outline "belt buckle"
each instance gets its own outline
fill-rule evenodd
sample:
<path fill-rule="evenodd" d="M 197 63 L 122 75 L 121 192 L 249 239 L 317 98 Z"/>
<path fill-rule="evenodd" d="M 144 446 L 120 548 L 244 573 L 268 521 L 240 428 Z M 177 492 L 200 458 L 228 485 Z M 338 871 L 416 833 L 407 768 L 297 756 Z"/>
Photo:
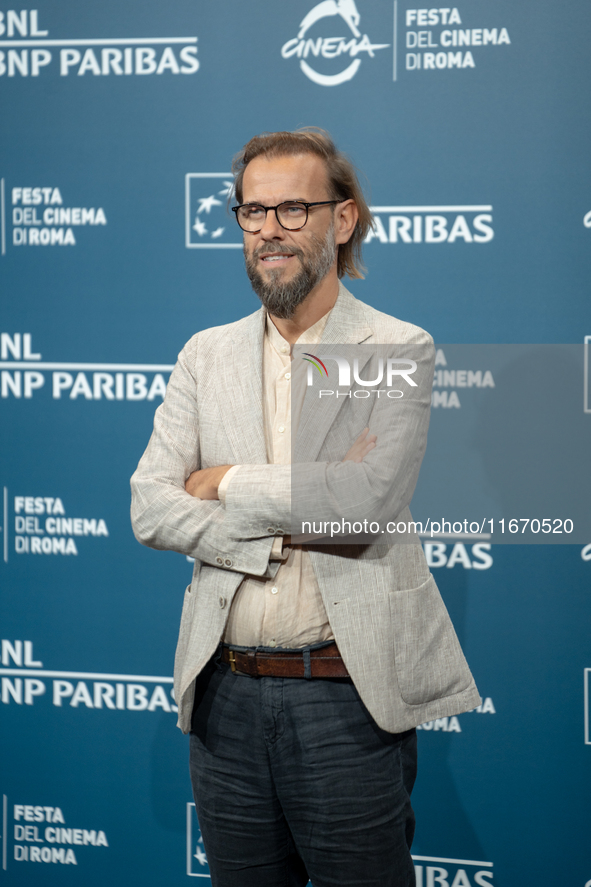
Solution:
<path fill-rule="evenodd" d="M 228 652 L 229 663 L 231 668 L 232 673 L 236 673 L 235 651 L 229 649 Z"/>

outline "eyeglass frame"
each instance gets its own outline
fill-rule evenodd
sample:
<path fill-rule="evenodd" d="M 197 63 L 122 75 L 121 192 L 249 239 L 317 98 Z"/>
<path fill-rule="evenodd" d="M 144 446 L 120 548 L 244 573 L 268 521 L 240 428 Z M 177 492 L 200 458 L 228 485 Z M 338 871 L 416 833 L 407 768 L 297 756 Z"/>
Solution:
<path fill-rule="evenodd" d="M 256 234 L 259 233 L 266 222 L 267 214 L 269 210 L 274 210 L 278 223 L 284 230 L 291 231 L 298 231 L 303 229 L 307 223 L 309 216 L 309 208 L 315 206 L 337 204 L 343 202 L 342 200 L 335 200 L 311 202 L 306 202 L 298 200 L 286 200 L 275 206 L 265 206 L 257 202 L 243 204 L 236 206 L 230 208 L 236 215 L 236 220 L 242 230 L 246 233 Z M 277 213 L 278 208 L 285 204 L 296 204 L 306 207 L 306 218 L 303 224 L 296 228 L 288 228 L 282 224 Z M 265 210 L 265 219 L 261 227 L 255 231 L 251 231 L 243 228 L 238 219 L 238 212 L 242 207 L 253 206 L 260 207 Z"/>

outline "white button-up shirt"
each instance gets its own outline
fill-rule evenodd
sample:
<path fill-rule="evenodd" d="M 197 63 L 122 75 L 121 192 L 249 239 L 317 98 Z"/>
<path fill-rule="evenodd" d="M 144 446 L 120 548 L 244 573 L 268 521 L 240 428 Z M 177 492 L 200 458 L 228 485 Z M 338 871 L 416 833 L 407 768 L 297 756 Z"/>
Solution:
<path fill-rule="evenodd" d="M 282 561 L 274 579 L 246 576 L 236 592 L 230 611 L 224 637 L 224 642 L 240 646 L 299 647 L 334 638 L 332 633 L 308 552 L 303 545 L 282 545 L 282 537 L 276 537 L 270 558 Z M 268 315 L 263 347 L 263 381 L 264 427 L 268 462 L 275 464 L 291 464 L 291 349 L 289 344 L 280 334 Z M 297 344 L 315 345 L 319 343 L 330 312 L 299 337 Z M 223 504 L 233 475 L 239 470 L 240 466 L 233 466 L 223 478 L 218 494 Z"/>

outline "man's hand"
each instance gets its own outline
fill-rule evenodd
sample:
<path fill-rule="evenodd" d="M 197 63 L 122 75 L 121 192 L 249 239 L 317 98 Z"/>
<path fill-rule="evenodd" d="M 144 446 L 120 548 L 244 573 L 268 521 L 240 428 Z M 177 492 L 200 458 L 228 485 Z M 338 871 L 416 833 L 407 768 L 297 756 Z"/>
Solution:
<path fill-rule="evenodd" d="M 358 437 L 349 450 L 342 461 L 352 461 L 357 463 L 361 463 L 366 455 L 376 446 L 377 435 L 369 435 L 369 429 L 367 426 Z"/>
<path fill-rule="evenodd" d="M 219 499 L 218 492 L 219 485 L 226 472 L 233 466 L 229 465 L 223 465 L 200 470 L 194 472 L 190 474 L 185 483 L 185 490 L 191 495 L 197 498 L 205 500 L 215 500 Z"/>
<path fill-rule="evenodd" d="M 232 466 L 228 464 L 195 471 L 185 481 L 185 490 L 194 497 L 205 500 L 217 500 L 219 484 L 226 473 Z M 369 428 L 365 428 L 352 445 L 343 460 L 361 463 L 365 457 L 376 445 L 377 437 L 369 434 Z"/>

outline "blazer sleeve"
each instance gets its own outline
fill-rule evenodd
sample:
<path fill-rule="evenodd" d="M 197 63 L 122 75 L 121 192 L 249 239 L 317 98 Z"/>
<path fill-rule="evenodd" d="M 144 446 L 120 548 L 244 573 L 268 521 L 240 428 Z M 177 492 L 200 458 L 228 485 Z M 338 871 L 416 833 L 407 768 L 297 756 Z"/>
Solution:
<path fill-rule="evenodd" d="M 227 533 L 227 511 L 219 501 L 201 500 L 185 492 L 185 482 L 190 473 L 201 468 L 197 384 L 185 346 L 171 375 L 163 404 L 156 410 L 153 433 L 131 481 L 132 498 L 131 517 L 134 534 L 140 543 L 156 549 L 171 550 L 194 557 L 203 562 L 222 569 L 263 576 L 277 568 L 268 564 L 274 537 L 265 532 L 246 540 Z"/>

